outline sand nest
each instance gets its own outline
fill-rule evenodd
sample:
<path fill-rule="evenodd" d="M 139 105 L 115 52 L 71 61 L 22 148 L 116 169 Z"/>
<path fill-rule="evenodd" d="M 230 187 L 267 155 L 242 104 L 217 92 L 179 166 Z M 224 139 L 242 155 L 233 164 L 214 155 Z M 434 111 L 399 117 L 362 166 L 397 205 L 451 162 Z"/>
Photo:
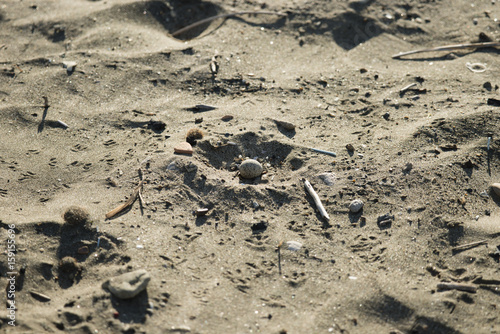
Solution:
<path fill-rule="evenodd" d="M 479 333 L 500 332 L 499 307 L 500 199 L 489 186 L 500 181 L 497 129 L 500 125 L 498 50 L 491 48 L 425 53 L 391 59 L 400 52 L 443 45 L 498 40 L 498 6 L 491 2 L 445 1 L 430 2 L 382 1 L 95 1 L 74 0 L 68 1 L 8 1 L 0 5 L 0 208 L 6 253 L 0 268 L 11 308 L 0 312 L 2 331 L 37 333 Z M 241 15 L 207 22 L 174 37 L 177 30 L 209 16 L 242 11 L 264 11 L 284 14 Z M 247 159 L 257 160 L 242 174 L 239 166 Z M 315 195 L 304 185 L 307 179 Z"/>

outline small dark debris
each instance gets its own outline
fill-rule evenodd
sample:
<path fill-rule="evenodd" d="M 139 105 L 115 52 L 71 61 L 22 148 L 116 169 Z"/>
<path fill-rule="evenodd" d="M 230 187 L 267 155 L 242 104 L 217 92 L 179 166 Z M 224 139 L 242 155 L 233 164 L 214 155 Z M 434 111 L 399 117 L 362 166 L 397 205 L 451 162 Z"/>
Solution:
<path fill-rule="evenodd" d="M 447 144 L 443 145 L 439 146 L 439 147 L 443 152 L 448 151 L 456 151 L 458 148 L 456 144 Z"/>
<path fill-rule="evenodd" d="M 253 224 L 251 228 L 253 233 L 260 233 L 264 232 L 267 228 L 269 223 L 262 221 L 261 222 Z"/>
<path fill-rule="evenodd" d="M 483 89 L 484 87 L 487 91 L 491 91 L 492 89 L 492 84 L 490 82 L 485 82 L 483 85 Z"/>
<path fill-rule="evenodd" d="M 390 116 L 390 114 L 391 113 L 387 112 L 383 115 L 383 117 L 385 120 L 389 120 Z"/>
<path fill-rule="evenodd" d="M 386 225 L 394 220 L 394 216 L 389 213 L 385 213 L 387 214 L 382 215 L 377 218 L 377 224 L 382 225 Z"/>
<path fill-rule="evenodd" d="M 491 106 L 493 106 L 500 107 L 500 100 L 492 98 L 490 98 L 487 100 L 487 104 Z"/>
<path fill-rule="evenodd" d="M 465 168 L 474 168 L 475 166 L 475 165 L 470 159 L 466 161 L 467 162 L 462 163 L 462 167 Z"/>
<path fill-rule="evenodd" d="M 164 131 L 166 127 L 166 123 L 162 121 L 156 121 L 150 120 L 147 126 L 147 128 L 152 130 L 156 132 L 160 132 Z"/>

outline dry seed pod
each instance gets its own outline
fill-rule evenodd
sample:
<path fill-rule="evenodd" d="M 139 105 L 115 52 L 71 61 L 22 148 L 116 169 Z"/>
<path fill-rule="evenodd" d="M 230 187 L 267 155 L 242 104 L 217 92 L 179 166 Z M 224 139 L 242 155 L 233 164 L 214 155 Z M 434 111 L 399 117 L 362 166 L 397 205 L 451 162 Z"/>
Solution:
<path fill-rule="evenodd" d="M 63 217 L 64 221 L 68 224 L 73 225 L 83 225 L 90 221 L 90 215 L 87 209 L 81 207 L 75 206 L 71 206 L 64 212 Z"/>
<path fill-rule="evenodd" d="M 193 128 L 189 130 L 188 131 L 186 137 L 186 141 L 192 145 L 196 144 L 196 141 L 202 139 L 203 137 L 203 133 L 201 129 L 197 128 Z"/>

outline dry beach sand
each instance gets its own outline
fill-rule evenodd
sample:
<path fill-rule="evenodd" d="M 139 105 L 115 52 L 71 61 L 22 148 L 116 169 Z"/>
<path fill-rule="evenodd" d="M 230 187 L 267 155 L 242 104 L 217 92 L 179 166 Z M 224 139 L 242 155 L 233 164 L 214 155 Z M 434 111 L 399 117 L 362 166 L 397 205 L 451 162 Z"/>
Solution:
<path fill-rule="evenodd" d="M 295 0 L 173 1 L 107 0 L 10 0 L 0 2 L 0 213 L 3 251 L 15 240 L 16 252 L 2 256 L 0 271 L 7 292 L 15 290 L 15 322 L 6 308 L 0 311 L 0 332 L 16 333 L 500 333 L 500 197 L 489 187 L 500 180 L 500 74 L 498 49 L 488 48 L 415 54 L 398 59 L 390 57 L 400 52 L 443 45 L 500 40 L 500 5 L 494 1 L 410 0 L 345 1 Z M 271 11 L 285 15 L 245 15 L 212 21 L 172 38 L 173 32 L 203 18 L 237 11 Z M 137 286 L 147 287 L 137 294 L 116 296 L 115 286 L 122 273 L 138 273 Z M 255 158 L 263 165 L 263 174 L 255 179 L 242 179 L 237 168 L 245 158 Z M 173 153 L 193 127 L 204 134 L 192 145 L 193 155 Z M 303 182 L 309 180 L 331 219 L 323 219 Z M 138 198 L 128 210 L 106 220 L 106 214 L 142 193 L 143 203 Z M 90 213 L 80 221 L 62 214 L 73 205 Z M 350 212 L 349 204 L 356 198 L 365 204 L 359 213 Z M 454 283 L 469 290 L 451 289 L 441 283 Z M 18 272 L 13 286 L 8 282 L 12 271 Z M 289 122 L 296 127 L 291 129 L 276 121 Z M 312 149 L 336 152 L 335 157 Z"/>

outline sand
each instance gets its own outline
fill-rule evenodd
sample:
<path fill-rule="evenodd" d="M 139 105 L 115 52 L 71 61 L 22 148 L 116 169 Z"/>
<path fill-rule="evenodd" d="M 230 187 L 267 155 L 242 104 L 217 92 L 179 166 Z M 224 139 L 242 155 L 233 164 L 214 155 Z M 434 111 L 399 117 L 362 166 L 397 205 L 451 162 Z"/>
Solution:
<path fill-rule="evenodd" d="M 0 215 L 3 249 L 16 250 L 3 256 L 0 272 L 17 309 L 0 311 L 1 332 L 23 333 L 500 333 L 499 296 L 500 198 L 489 187 L 500 180 L 500 141 L 496 134 L 500 126 L 498 49 L 490 48 L 417 54 L 394 60 L 392 54 L 441 45 L 499 40 L 499 5 L 491 1 L 284 1 L 136 1 L 32 0 L 0 3 Z M 103 283 L 122 274 L 144 269 L 151 279 L 145 290 L 129 300 L 113 296 Z M 173 32 L 201 19 L 235 11 L 272 11 L 286 15 L 244 15 L 209 22 L 174 38 Z M 238 165 L 246 158 L 256 158 L 265 170 L 260 177 L 245 180 L 238 175 Z M 202 130 L 203 138 L 192 140 L 193 154 L 174 154 L 190 129 Z M 90 218 L 70 224 L 62 216 L 71 205 L 86 209 Z M 324 220 L 303 183 L 309 180 L 330 218 Z M 109 220 L 105 214 L 125 203 L 134 194 L 135 203 Z M 474 291 L 437 289 L 442 282 L 466 285 Z M 349 204 L 357 198 L 364 206 L 358 213 L 349 212 Z M 138 197 L 142 177 L 142 205 Z M 477 246 L 455 247 L 481 241 Z M 312 148 L 337 154 L 324 154 Z"/>

